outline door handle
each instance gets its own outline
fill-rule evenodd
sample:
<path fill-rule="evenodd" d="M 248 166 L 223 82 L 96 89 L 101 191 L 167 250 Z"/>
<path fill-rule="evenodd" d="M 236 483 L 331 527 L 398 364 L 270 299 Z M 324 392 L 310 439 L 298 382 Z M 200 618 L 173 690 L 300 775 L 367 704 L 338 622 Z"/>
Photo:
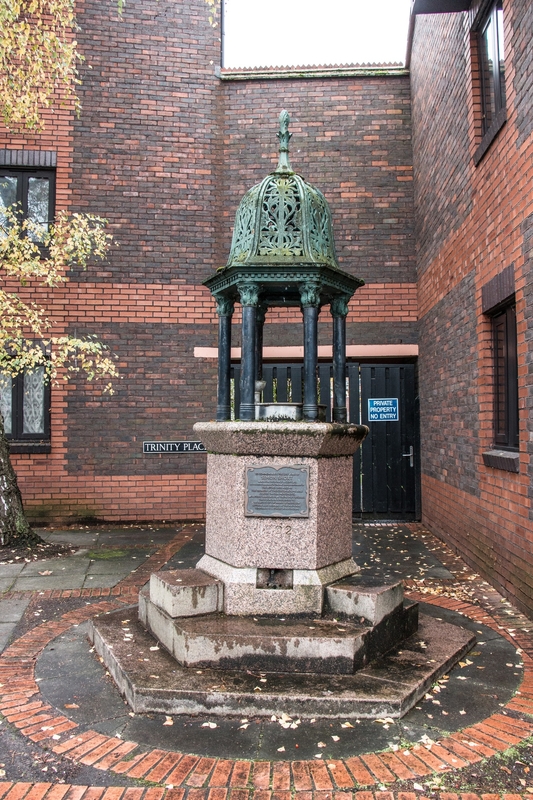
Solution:
<path fill-rule="evenodd" d="M 414 448 L 411 444 L 409 452 L 407 453 L 402 454 L 402 457 L 407 458 L 409 458 L 409 463 L 410 467 L 414 467 Z"/>

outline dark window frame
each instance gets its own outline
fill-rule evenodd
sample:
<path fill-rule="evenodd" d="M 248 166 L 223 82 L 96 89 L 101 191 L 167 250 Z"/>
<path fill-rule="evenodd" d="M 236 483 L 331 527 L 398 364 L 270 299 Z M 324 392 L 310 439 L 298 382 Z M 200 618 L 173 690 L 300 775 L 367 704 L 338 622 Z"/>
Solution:
<path fill-rule="evenodd" d="M 27 167 L 4 167 L 0 166 L 0 179 L 4 176 L 17 178 L 17 194 L 16 201 L 22 220 L 28 217 L 28 200 L 29 182 L 31 178 L 47 178 L 49 182 L 48 215 L 48 226 L 53 222 L 55 214 L 56 174 L 55 168 Z"/>
<path fill-rule="evenodd" d="M 51 451 L 51 391 L 49 381 L 44 380 L 43 403 L 43 431 L 39 433 L 24 433 L 23 428 L 24 400 L 24 373 L 11 379 L 12 419 L 12 432 L 6 435 L 12 453 L 47 453 Z M 48 224 L 53 222 L 55 214 L 56 174 L 55 166 L 46 167 L 30 165 L 14 165 L 0 166 L 0 177 L 5 176 L 17 178 L 16 202 L 22 219 L 28 216 L 28 194 L 31 178 L 46 178 L 49 182 L 48 209 Z M 44 247 L 38 243 L 43 255 L 47 254 Z"/>
<path fill-rule="evenodd" d="M 493 141 L 507 120 L 505 81 L 505 55 L 503 37 L 503 22 L 499 25 L 498 14 L 503 21 L 503 0 L 492 0 L 485 8 L 474 28 L 477 39 L 477 56 L 480 84 L 481 118 L 482 139 L 474 155 L 474 161 L 477 166 Z"/>
<path fill-rule="evenodd" d="M 519 446 L 518 374 L 517 334 L 516 329 L 516 306 L 514 301 L 494 310 L 491 314 L 491 322 L 493 342 L 494 388 L 494 444 L 498 449 L 517 453 Z"/>
<path fill-rule="evenodd" d="M 50 452 L 51 448 L 50 442 L 51 438 L 51 393 L 50 382 L 44 378 L 43 397 L 43 431 L 36 433 L 25 433 L 23 429 L 24 425 L 24 373 L 11 378 L 11 406 L 12 410 L 11 423 L 11 433 L 5 434 L 10 446 L 11 452 L 19 453 L 38 452 Z"/>

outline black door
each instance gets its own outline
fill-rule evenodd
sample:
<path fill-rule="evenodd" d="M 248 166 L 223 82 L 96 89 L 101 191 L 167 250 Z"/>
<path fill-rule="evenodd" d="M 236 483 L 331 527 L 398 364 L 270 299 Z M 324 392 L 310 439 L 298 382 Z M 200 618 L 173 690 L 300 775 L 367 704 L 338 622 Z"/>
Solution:
<path fill-rule="evenodd" d="M 359 517 L 382 519 L 418 519 L 420 515 L 419 500 L 419 476 L 418 418 L 415 365 L 398 363 L 373 365 L 349 362 L 347 368 L 349 421 L 369 425 L 369 434 L 354 457 L 353 514 Z M 263 364 L 263 378 L 266 382 L 263 398 L 264 402 L 302 402 L 302 376 L 303 368 L 301 363 Z M 332 388 L 332 364 L 320 363 L 318 369 L 319 403 L 326 405 L 326 420 L 331 422 Z M 239 365 L 232 368 L 234 406 L 239 408 Z M 373 419 L 369 420 L 368 400 L 376 400 Z"/>
<path fill-rule="evenodd" d="M 418 417 L 415 364 L 348 364 L 350 395 L 350 421 L 368 425 L 370 432 L 354 458 L 354 478 L 353 509 L 354 515 L 380 519 L 417 519 L 419 515 L 419 481 Z"/>

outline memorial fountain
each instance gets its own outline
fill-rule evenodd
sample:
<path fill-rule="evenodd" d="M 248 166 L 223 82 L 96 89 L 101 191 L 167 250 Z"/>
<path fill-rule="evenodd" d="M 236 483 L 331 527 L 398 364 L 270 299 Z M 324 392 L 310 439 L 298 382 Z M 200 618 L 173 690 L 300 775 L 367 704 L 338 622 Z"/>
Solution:
<path fill-rule="evenodd" d="M 215 299 L 219 321 L 218 393 L 216 421 L 197 423 L 193 428 L 207 449 L 206 551 L 195 568 L 156 572 L 139 594 L 139 621 L 125 640 L 121 612 L 93 620 L 91 634 L 95 647 L 134 712 L 160 711 L 168 714 L 271 715 L 282 706 L 289 715 L 333 717 L 400 717 L 409 710 L 433 683 L 472 646 L 473 636 L 459 627 L 419 615 L 417 604 L 405 602 L 401 581 L 387 586 L 361 576 L 352 556 L 352 456 L 367 434 L 367 427 L 346 422 L 346 320 L 349 300 L 363 281 L 339 269 L 335 253 L 330 211 L 324 196 L 292 170 L 289 159 L 289 115 L 280 114 L 280 154 L 277 169 L 246 193 L 238 208 L 228 263 L 205 282 Z M 270 307 L 300 307 L 303 316 L 304 374 L 303 403 L 276 405 L 261 402 L 263 323 Z M 329 305 L 333 320 L 333 358 L 332 423 L 324 422 L 317 393 L 318 318 L 321 307 Z M 240 405 L 232 421 L 230 384 L 231 322 L 236 302 L 242 305 L 242 343 Z"/>

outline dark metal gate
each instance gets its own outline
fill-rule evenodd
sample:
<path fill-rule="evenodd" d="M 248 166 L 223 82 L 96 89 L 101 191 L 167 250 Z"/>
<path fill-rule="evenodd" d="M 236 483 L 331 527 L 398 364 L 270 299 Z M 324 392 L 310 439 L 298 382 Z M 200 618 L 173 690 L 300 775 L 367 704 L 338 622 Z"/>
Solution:
<path fill-rule="evenodd" d="M 420 514 L 419 503 L 419 456 L 418 415 L 415 364 L 349 364 L 350 406 L 350 421 L 368 425 L 370 431 L 361 448 L 354 456 L 354 477 L 353 510 L 355 515 L 372 518 L 393 519 L 418 519 Z M 373 399 L 397 400 L 397 420 L 369 420 L 369 402 Z"/>
<path fill-rule="evenodd" d="M 354 459 L 353 514 L 360 517 L 382 519 L 418 519 L 420 515 L 419 498 L 419 478 L 418 415 L 415 364 L 372 364 L 349 362 L 347 366 L 347 388 L 349 421 L 369 425 L 370 432 Z M 302 402 L 302 381 L 303 365 L 299 363 L 285 364 L 263 364 L 263 375 L 266 385 L 263 395 L 263 402 Z M 326 406 L 326 420 L 331 422 L 332 392 L 332 364 L 320 363 L 318 369 L 319 403 Z M 368 400 L 396 400 L 397 420 L 369 420 Z M 238 409 L 240 403 L 239 388 L 240 367 L 236 365 L 232 367 L 233 406 Z"/>

